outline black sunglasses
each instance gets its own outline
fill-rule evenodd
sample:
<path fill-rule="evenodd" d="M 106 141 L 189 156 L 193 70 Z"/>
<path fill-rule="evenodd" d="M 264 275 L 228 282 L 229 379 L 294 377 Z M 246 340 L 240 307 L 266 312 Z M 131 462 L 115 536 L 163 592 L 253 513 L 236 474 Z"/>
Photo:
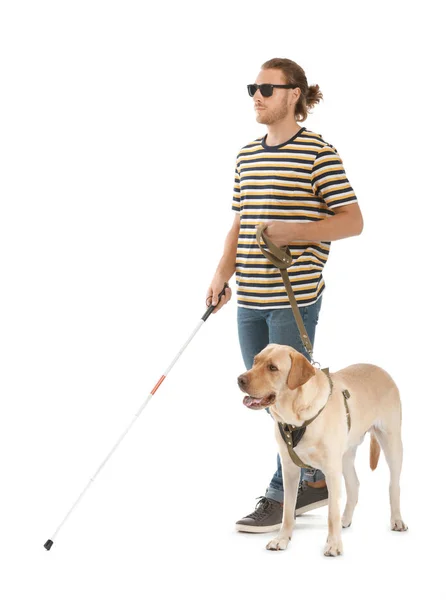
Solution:
<path fill-rule="evenodd" d="M 297 87 L 297 86 L 290 84 L 282 85 L 270 84 L 266 83 L 264 84 L 249 84 L 247 85 L 249 96 L 253 97 L 258 89 L 259 89 L 262 96 L 267 97 L 271 97 L 273 93 L 273 88 L 284 88 L 289 89 Z"/>

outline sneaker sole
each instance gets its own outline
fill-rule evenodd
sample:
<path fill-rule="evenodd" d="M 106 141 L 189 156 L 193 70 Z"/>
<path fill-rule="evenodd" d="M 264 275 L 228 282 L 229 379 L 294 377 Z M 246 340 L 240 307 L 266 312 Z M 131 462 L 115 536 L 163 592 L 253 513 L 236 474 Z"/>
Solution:
<path fill-rule="evenodd" d="M 306 512 L 328 505 L 328 498 L 323 500 L 306 505 L 300 508 L 295 510 L 295 516 L 298 516 L 305 513 Z"/>
<path fill-rule="evenodd" d="M 236 524 L 236 531 L 242 532 L 255 533 L 265 533 L 275 531 L 281 529 L 281 522 L 275 525 L 263 526 L 246 525 L 242 524 Z M 318 508 L 328 505 L 328 498 L 320 501 L 310 504 L 295 510 L 295 517 L 305 513 Z"/>
<path fill-rule="evenodd" d="M 281 522 L 275 525 L 263 526 L 255 526 L 239 524 L 236 524 L 236 531 L 242 532 L 257 533 L 265 533 L 275 531 L 281 529 Z"/>

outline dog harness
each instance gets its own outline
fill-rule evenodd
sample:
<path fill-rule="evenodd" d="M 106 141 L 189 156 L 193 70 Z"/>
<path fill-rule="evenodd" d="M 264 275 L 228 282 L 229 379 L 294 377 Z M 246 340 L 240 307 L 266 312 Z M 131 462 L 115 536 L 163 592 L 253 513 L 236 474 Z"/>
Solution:
<path fill-rule="evenodd" d="M 262 253 L 274 266 L 278 268 L 282 277 L 301 338 L 303 344 L 311 359 L 311 364 L 315 364 L 313 357 L 313 348 L 298 307 L 288 275 L 287 268 L 293 264 L 293 258 L 288 247 L 279 247 L 272 243 L 265 234 L 264 231 L 267 227 L 267 223 L 260 223 L 256 230 L 256 237 L 259 248 Z M 278 422 L 279 430 L 283 439 L 287 446 L 289 454 L 294 463 L 299 466 L 305 468 L 311 468 L 311 466 L 304 464 L 293 449 L 297 445 L 304 435 L 306 428 L 322 411 L 325 407 L 331 395 L 333 387 L 333 383 L 329 373 L 329 367 L 321 369 L 328 377 L 330 384 L 330 391 L 327 401 L 315 416 L 304 422 L 301 427 Z M 347 400 L 350 396 L 350 392 L 346 389 L 342 391 L 347 415 L 348 431 L 350 431 L 351 425 L 351 419 Z M 266 247 L 262 246 L 262 241 Z"/>
<path fill-rule="evenodd" d="M 314 417 L 304 422 L 300 427 L 279 422 L 278 423 L 279 430 L 283 439 L 286 443 L 289 455 L 293 462 L 298 466 L 302 468 L 311 468 L 311 466 L 304 463 L 297 454 L 294 449 L 301 440 L 308 425 L 317 418 L 327 404 L 332 393 L 333 383 L 329 373 L 329 368 L 320 369 L 325 373 L 329 380 L 330 386 L 330 392 L 327 401 Z M 347 417 L 348 431 L 350 431 L 351 425 L 351 420 L 349 408 L 346 400 L 351 396 L 349 392 L 346 388 L 343 392 L 344 401 Z"/>

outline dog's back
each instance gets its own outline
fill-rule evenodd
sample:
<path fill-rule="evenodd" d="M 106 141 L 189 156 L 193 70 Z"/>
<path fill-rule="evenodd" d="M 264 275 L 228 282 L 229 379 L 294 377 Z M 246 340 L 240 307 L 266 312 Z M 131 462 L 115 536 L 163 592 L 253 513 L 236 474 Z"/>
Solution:
<path fill-rule="evenodd" d="M 382 407 L 386 412 L 389 408 L 400 412 L 400 397 L 398 388 L 395 382 L 388 372 L 376 365 L 365 363 L 360 363 L 351 365 L 332 374 L 332 378 L 335 383 L 349 390 L 352 403 L 360 402 L 363 406 L 370 403 L 370 407 Z"/>
<path fill-rule="evenodd" d="M 352 425 L 355 429 L 355 437 L 363 437 L 372 427 L 384 431 L 399 433 L 401 426 L 401 404 L 399 391 L 395 382 L 388 372 L 376 365 L 364 363 L 351 365 L 332 374 L 334 385 L 349 391 L 348 405 L 351 413 Z"/>

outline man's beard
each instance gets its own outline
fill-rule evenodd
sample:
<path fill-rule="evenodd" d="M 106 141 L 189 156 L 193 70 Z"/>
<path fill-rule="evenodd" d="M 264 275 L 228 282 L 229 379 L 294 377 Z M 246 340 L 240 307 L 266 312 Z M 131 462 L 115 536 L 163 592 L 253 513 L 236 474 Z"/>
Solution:
<path fill-rule="evenodd" d="M 288 110 L 286 99 L 279 107 L 273 109 L 265 109 L 259 112 L 256 116 L 256 120 L 260 123 L 270 125 L 285 118 L 287 114 Z"/>

